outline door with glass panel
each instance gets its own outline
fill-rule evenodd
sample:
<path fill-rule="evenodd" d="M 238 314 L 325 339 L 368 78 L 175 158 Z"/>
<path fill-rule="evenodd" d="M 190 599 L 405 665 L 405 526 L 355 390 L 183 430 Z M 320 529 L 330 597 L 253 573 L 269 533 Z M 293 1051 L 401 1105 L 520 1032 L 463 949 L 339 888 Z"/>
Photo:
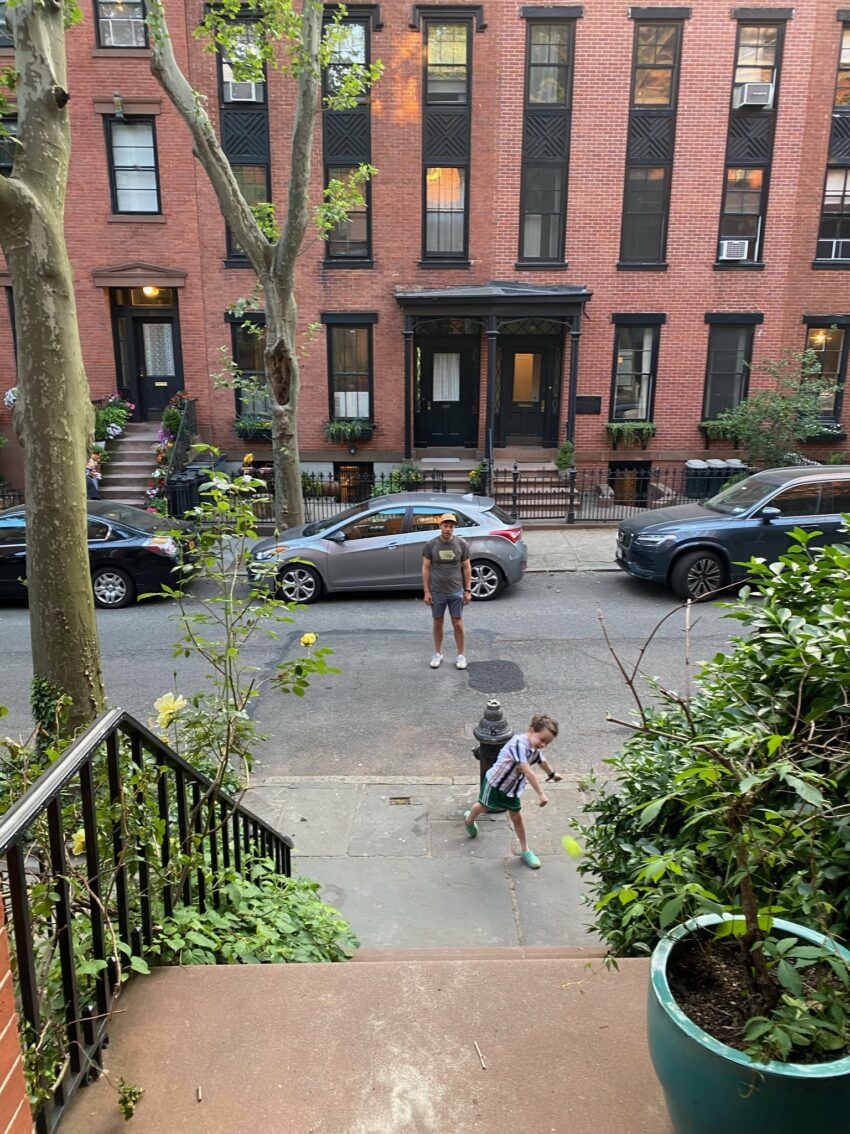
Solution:
<path fill-rule="evenodd" d="M 477 337 L 456 335 L 421 340 L 417 348 L 416 444 L 423 446 L 455 446 L 476 447 L 478 440 L 479 351 Z"/>
<path fill-rule="evenodd" d="M 142 418 L 150 419 L 159 415 L 172 396 L 183 389 L 183 379 L 179 362 L 175 331 L 175 320 L 173 316 L 146 315 L 133 317 L 136 362 L 138 369 L 138 394 Z"/>
<path fill-rule="evenodd" d="M 500 341 L 501 357 L 501 384 L 498 440 L 500 444 L 538 446 L 545 440 L 547 416 L 553 409 L 553 382 L 557 347 L 548 340 L 529 336 L 512 340 L 504 338 Z"/>

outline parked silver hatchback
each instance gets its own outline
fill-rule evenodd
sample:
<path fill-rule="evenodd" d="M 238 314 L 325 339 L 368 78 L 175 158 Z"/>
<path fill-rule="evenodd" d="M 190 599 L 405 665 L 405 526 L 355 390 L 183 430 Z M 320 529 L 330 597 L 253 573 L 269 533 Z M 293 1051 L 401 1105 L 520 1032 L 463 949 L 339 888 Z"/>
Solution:
<path fill-rule="evenodd" d="M 357 504 L 331 517 L 298 526 L 255 544 L 246 567 L 252 584 L 273 587 L 280 598 L 289 602 L 312 603 L 324 593 L 364 590 L 421 590 L 422 553 L 425 544 L 439 533 L 439 517 L 447 511 L 457 515 L 456 534 L 470 543 L 473 599 L 484 601 L 496 598 L 506 587 L 520 581 L 527 566 L 527 550 L 521 526 L 489 497 L 443 493 L 411 492 L 373 498 Z"/>

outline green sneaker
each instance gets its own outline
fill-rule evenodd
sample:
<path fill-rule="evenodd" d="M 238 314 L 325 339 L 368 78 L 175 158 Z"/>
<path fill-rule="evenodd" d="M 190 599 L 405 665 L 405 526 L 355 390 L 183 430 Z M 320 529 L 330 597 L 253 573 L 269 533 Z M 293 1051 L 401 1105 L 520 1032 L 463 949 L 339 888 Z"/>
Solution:
<path fill-rule="evenodd" d="M 521 854 L 521 857 L 524 863 L 532 869 L 539 869 L 542 864 L 540 858 L 530 849 Z"/>
<path fill-rule="evenodd" d="M 468 818 L 470 814 L 470 810 L 466 810 L 464 813 L 464 821 L 467 833 L 470 838 L 476 838 L 478 834 L 478 828 L 476 822 L 468 823 Z"/>

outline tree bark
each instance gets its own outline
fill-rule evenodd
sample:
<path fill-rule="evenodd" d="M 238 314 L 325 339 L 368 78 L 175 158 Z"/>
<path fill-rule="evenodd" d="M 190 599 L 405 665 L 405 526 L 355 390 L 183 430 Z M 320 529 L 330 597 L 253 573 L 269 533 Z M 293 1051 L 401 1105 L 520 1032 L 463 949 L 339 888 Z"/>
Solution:
<path fill-rule="evenodd" d="M 297 95 L 292 138 L 289 191 L 281 235 L 273 244 L 266 238 L 241 193 L 205 109 L 179 67 L 173 51 L 161 0 L 148 0 L 148 19 L 152 42 L 151 71 L 191 131 L 195 154 L 210 179 L 223 217 L 252 264 L 264 294 L 266 321 L 265 376 L 272 405 L 272 438 L 275 473 L 275 522 L 280 529 L 304 522 L 297 423 L 300 376 L 297 349 L 296 264 L 308 223 L 312 145 L 320 91 L 319 49 L 321 44 L 323 7 L 317 0 L 303 0 L 299 51 L 302 62 L 296 75 Z"/>
<path fill-rule="evenodd" d="M 27 523 L 27 575 L 34 677 L 47 681 L 54 691 L 71 698 L 68 727 L 73 732 L 91 722 L 105 704 L 87 547 L 86 452 L 91 407 L 78 334 L 73 275 L 64 239 L 64 211 L 70 143 L 65 73 L 65 34 L 62 3 L 23 0 L 8 10 L 16 51 L 18 134 L 20 143 L 12 176 L 0 179 L 0 238 L 12 282 L 18 335 L 18 397 L 13 422 L 24 452 Z"/>

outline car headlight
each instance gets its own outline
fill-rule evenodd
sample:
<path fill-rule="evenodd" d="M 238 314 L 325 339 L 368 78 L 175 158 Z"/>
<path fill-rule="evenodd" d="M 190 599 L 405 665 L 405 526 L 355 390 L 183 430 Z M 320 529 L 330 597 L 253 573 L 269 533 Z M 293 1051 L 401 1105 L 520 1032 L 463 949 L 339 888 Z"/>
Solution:
<path fill-rule="evenodd" d="M 638 545 L 645 547 L 660 547 L 665 544 L 674 541 L 676 537 L 671 534 L 667 533 L 665 534 L 643 534 L 636 537 L 634 542 Z"/>
<path fill-rule="evenodd" d="M 285 545 L 277 545 L 252 553 L 251 557 L 254 561 L 261 562 L 266 562 L 274 558 L 288 549 Z"/>

